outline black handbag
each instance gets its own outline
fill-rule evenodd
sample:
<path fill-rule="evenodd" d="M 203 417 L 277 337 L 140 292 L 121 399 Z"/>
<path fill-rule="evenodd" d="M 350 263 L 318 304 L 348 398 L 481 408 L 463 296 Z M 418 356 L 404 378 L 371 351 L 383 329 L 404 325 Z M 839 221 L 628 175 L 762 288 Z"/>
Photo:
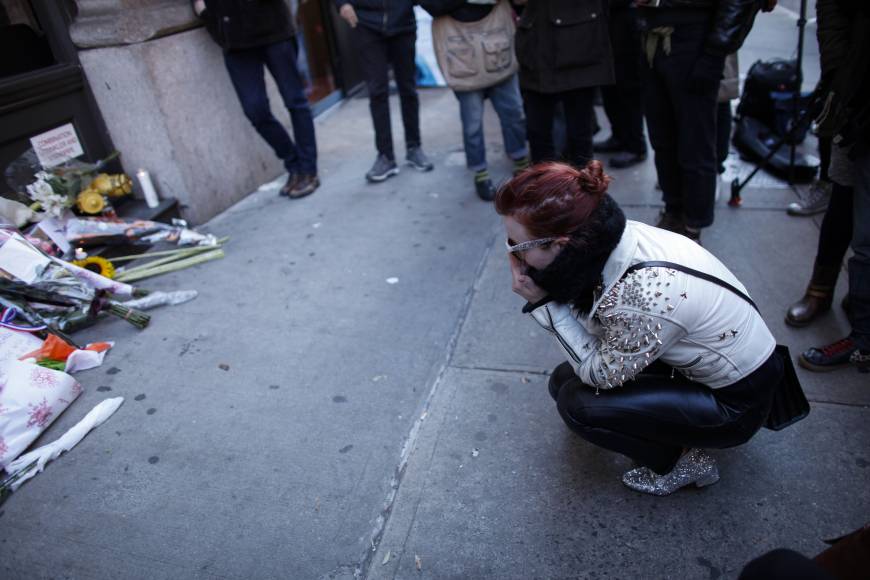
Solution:
<path fill-rule="evenodd" d="M 781 359 L 783 367 L 783 374 L 780 382 L 774 391 L 771 409 L 763 426 L 770 430 L 779 431 L 805 418 L 810 413 L 810 406 L 801 386 L 787 345 L 777 344 L 774 353 Z M 679 264 L 665 261 L 649 261 L 635 264 L 628 268 L 626 274 L 646 267 L 664 267 L 683 272 L 718 285 L 736 294 L 746 301 L 758 312 L 758 307 L 750 297 L 732 285 L 716 277 Z"/>

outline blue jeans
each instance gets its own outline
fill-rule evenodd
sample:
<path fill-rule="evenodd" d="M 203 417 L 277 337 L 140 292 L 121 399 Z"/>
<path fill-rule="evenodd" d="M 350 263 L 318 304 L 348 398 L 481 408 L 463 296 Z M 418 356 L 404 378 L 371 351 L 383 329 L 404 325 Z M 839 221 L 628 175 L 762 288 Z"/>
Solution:
<path fill-rule="evenodd" d="M 489 98 L 500 120 L 505 150 L 509 157 L 516 160 L 527 156 L 525 117 L 516 74 L 501 83 L 487 88 L 475 91 L 456 91 L 455 93 L 460 105 L 460 113 L 463 129 L 463 138 L 468 168 L 474 171 L 481 171 L 487 167 L 483 125 L 484 101 Z"/>
<path fill-rule="evenodd" d="M 852 248 L 854 253 L 848 263 L 849 277 L 850 322 L 852 329 L 851 337 L 859 348 L 865 351 L 870 350 L 870 147 L 860 144 L 854 147 L 862 149 L 854 159 L 853 222 Z"/>
<path fill-rule="evenodd" d="M 224 53 L 225 64 L 245 114 L 262 138 L 268 143 L 283 162 L 288 172 L 317 175 L 317 154 L 314 125 L 310 108 L 304 92 L 304 85 L 296 65 L 297 53 L 294 41 L 288 40 L 254 48 Z M 289 111 L 296 144 L 290 137 L 285 129 L 272 114 L 266 91 L 264 67 L 268 68 L 276 83 L 285 105 Z"/>

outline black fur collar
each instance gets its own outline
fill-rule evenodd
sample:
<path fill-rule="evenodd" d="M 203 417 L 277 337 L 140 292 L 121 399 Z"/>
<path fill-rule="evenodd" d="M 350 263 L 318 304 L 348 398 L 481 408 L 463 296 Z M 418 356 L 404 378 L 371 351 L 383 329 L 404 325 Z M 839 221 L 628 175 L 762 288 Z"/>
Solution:
<path fill-rule="evenodd" d="M 542 269 L 528 268 L 528 274 L 538 286 L 546 290 L 554 301 L 571 305 L 585 314 L 589 312 L 594 302 L 595 289 L 602 283 L 602 272 L 607 260 L 620 241 L 626 225 L 626 218 L 620 207 L 609 195 L 605 194 L 596 208 L 582 226 L 570 234 L 571 240 L 562 250 L 550 265 Z"/>

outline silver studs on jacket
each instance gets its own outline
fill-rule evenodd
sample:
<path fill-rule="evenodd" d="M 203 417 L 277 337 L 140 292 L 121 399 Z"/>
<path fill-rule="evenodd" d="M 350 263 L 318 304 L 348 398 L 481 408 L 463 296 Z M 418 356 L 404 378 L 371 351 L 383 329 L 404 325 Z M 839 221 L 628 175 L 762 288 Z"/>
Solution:
<path fill-rule="evenodd" d="M 715 460 L 701 449 L 692 449 L 681 457 L 671 471 L 664 475 L 659 475 L 647 467 L 641 467 L 630 470 L 623 475 L 623 483 L 632 490 L 653 495 L 662 496 L 668 495 L 683 487 L 694 483 L 698 488 L 714 484 L 719 480 L 718 468 Z"/>

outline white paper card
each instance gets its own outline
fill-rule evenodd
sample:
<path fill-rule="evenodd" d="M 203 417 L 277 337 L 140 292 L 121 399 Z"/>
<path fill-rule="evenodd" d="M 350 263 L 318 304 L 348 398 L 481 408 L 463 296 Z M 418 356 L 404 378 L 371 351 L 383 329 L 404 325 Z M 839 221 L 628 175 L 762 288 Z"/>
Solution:
<path fill-rule="evenodd" d="M 30 139 L 31 144 L 43 168 L 53 167 L 83 154 L 83 150 L 75 129 L 71 122 L 36 136 Z"/>
<path fill-rule="evenodd" d="M 29 246 L 17 236 L 12 236 L 0 248 L 0 268 L 20 280 L 29 284 L 35 281 L 39 275 L 50 262 L 48 258 Z"/>
<path fill-rule="evenodd" d="M 65 227 L 65 223 L 59 220 L 52 218 L 47 218 L 38 223 L 39 227 L 61 250 L 65 255 L 71 250 L 71 246 L 66 236 Z"/>

